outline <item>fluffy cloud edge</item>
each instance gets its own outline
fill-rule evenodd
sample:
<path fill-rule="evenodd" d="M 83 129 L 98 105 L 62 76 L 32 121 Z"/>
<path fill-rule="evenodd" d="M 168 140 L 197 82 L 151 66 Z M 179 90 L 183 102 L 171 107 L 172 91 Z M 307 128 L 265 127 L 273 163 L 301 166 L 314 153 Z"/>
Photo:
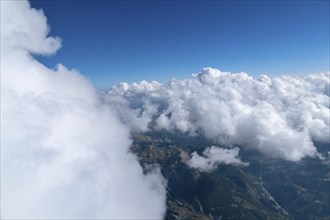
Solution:
<path fill-rule="evenodd" d="M 305 157 L 314 157 L 319 155 L 313 141 L 330 143 L 329 117 L 329 98 L 330 72 L 326 73 L 312 74 L 305 76 L 290 76 L 270 77 L 263 75 L 256 79 L 245 73 L 230 73 L 211 68 L 204 68 L 199 74 L 193 74 L 192 78 L 180 80 L 173 80 L 165 84 L 144 81 L 131 84 L 123 83 L 113 87 L 104 98 L 115 110 L 121 118 L 126 118 L 126 123 L 135 127 L 136 131 L 163 130 L 191 135 L 203 135 L 219 144 L 228 146 L 233 145 L 244 146 L 258 150 L 266 155 L 292 161 L 299 161 Z"/>
<path fill-rule="evenodd" d="M 201 157 L 196 151 L 191 154 L 191 157 L 186 163 L 189 167 L 197 169 L 204 172 L 210 172 L 215 169 L 220 165 L 222 164 L 227 165 L 233 165 L 248 166 L 249 164 L 250 163 L 244 162 L 239 158 L 239 148 L 237 147 L 230 149 L 223 148 L 215 146 L 207 147 L 203 152 Z"/>
<path fill-rule="evenodd" d="M 103 104 L 95 88 L 79 73 L 60 65 L 54 70 L 49 69 L 34 59 L 33 54 L 49 55 L 55 53 L 61 46 L 60 38 L 48 36 L 49 30 L 46 18 L 42 10 L 32 9 L 28 1 L 1 1 L 1 141 L 1 218 L 8 219 L 118 219 L 159 219 L 164 217 L 166 210 L 166 182 L 158 168 L 152 169 L 145 175 L 135 155 L 129 152 L 130 143 L 129 128 L 122 124 L 109 106 Z"/>

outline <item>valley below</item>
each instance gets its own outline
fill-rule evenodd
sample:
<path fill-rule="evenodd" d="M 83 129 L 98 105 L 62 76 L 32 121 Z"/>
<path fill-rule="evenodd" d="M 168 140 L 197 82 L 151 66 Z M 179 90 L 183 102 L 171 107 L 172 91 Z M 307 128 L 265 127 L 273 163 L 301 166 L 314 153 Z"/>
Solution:
<path fill-rule="evenodd" d="M 268 157 L 256 151 L 240 146 L 240 157 L 244 162 L 248 162 L 247 166 L 219 164 L 217 168 L 207 172 L 190 167 L 186 164 L 195 150 L 200 154 L 205 148 L 216 144 L 202 137 L 192 137 L 166 132 L 148 132 L 143 134 L 132 134 L 133 142 L 131 149 L 137 156 L 146 173 L 155 164 L 160 167 L 162 174 L 167 181 L 167 210 L 165 219 L 212 219 L 216 220 L 231 219 L 297 219 L 301 220 L 308 219 L 330 219 L 329 189 L 330 185 L 329 158 L 329 146 L 325 144 L 315 143 L 319 151 L 324 158 L 306 158 L 297 163 Z"/>

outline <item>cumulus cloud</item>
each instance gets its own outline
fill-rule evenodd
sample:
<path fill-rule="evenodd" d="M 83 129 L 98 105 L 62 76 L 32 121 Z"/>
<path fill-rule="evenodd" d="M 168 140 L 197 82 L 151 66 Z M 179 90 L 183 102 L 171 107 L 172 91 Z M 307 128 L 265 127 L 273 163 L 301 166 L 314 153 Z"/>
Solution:
<path fill-rule="evenodd" d="M 123 219 L 161 219 L 165 212 L 165 181 L 157 168 L 145 175 L 135 156 L 129 153 L 130 140 L 129 131 L 120 121 L 108 106 L 103 104 L 97 92 L 85 78 L 74 70 L 69 70 L 61 64 L 53 70 L 47 68 L 34 59 L 31 54 L 51 55 L 61 46 L 60 38 L 47 36 L 49 31 L 43 11 L 32 9 L 27 1 L 1 1 L 1 191 L 1 218 L 8 219 Z"/>
<path fill-rule="evenodd" d="M 200 156 L 197 152 L 193 152 L 192 155 L 191 159 L 190 159 L 186 162 L 190 167 L 198 169 L 202 171 L 204 171 L 208 172 L 212 170 L 217 168 L 219 164 L 229 164 L 244 165 L 244 166 L 248 165 L 248 163 L 242 162 L 240 158 L 238 156 L 239 152 L 239 148 L 235 147 L 236 148 L 230 149 L 220 148 L 215 146 L 211 146 L 213 147 L 207 148 L 203 151 L 203 156 Z"/>
<path fill-rule="evenodd" d="M 231 73 L 205 67 L 202 72 L 193 75 L 191 79 L 173 80 L 166 84 L 142 82 L 129 85 L 125 83 L 113 87 L 105 98 L 111 106 L 115 98 L 128 106 L 130 112 L 121 111 L 117 113 L 123 118 L 130 118 L 130 124 L 137 120 L 142 120 L 149 125 L 143 124 L 143 130 L 150 129 L 163 129 L 174 132 L 179 132 L 190 135 L 202 135 L 222 145 L 237 145 L 259 150 L 266 155 L 292 161 L 298 161 L 307 156 L 318 156 L 317 150 L 314 145 L 314 141 L 329 143 L 329 95 L 330 73 L 311 74 L 305 77 L 291 76 L 270 77 L 263 75 L 256 79 L 245 73 Z M 147 106 L 152 106 L 152 112 Z M 119 105 L 124 109 L 124 105 Z"/>

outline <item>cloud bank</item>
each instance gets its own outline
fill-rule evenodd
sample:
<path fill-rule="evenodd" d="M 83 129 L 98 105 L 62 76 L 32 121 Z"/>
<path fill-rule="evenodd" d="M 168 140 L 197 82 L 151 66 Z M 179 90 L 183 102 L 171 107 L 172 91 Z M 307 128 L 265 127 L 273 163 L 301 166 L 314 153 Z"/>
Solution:
<path fill-rule="evenodd" d="M 312 141 L 329 143 L 329 82 L 330 73 L 311 74 L 305 77 L 292 76 L 270 77 L 263 75 L 256 79 L 245 73 L 231 73 L 205 67 L 202 72 L 193 75 L 191 79 L 173 80 L 166 84 L 144 81 L 132 84 L 122 83 L 112 88 L 104 98 L 116 111 L 120 118 L 124 119 L 124 123 L 129 124 L 138 131 L 145 131 L 152 129 L 179 132 L 190 135 L 203 135 L 221 145 L 229 146 L 236 145 L 258 150 L 266 155 L 292 161 L 298 161 L 305 157 L 319 155 Z"/>
<path fill-rule="evenodd" d="M 163 218 L 165 211 L 165 181 L 157 168 L 145 175 L 135 156 L 129 153 L 129 130 L 122 124 L 109 107 L 103 104 L 97 92 L 85 78 L 74 70 L 69 70 L 61 64 L 54 70 L 47 68 L 34 59 L 31 54 L 50 55 L 56 52 L 61 46 L 61 40 L 56 37 L 48 37 L 49 29 L 43 11 L 32 9 L 27 1 L 1 1 L 1 218 L 8 219 L 153 219 Z"/>
<path fill-rule="evenodd" d="M 247 163 L 242 162 L 240 158 L 238 156 L 239 152 L 239 148 L 227 149 L 221 148 L 214 146 L 205 149 L 202 156 L 200 156 L 197 152 L 193 152 L 192 155 L 191 159 L 190 159 L 186 162 L 188 166 L 199 169 L 199 170 L 208 172 L 212 170 L 217 168 L 219 164 L 230 164 L 243 165 L 245 166 L 249 164 Z"/>

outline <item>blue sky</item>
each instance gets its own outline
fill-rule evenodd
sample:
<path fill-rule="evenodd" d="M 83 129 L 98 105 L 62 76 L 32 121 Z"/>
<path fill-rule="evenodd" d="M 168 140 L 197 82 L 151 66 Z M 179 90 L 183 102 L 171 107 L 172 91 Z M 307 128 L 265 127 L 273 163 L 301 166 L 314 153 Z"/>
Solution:
<path fill-rule="evenodd" d="M 46 1 L 31 1 L 32 6 L 44 10 L 51 28 L 51 34 L 59 36 L 63 39 L 62 47 L 57 54 L 50 57 L 37 57 L 41 62 L 50 67 L 60 63 L 70 68 L 75 68 L 85 75 L 100 89 L 105 89 L 120 82 L 133 82 L 143 80 L 156 80 L 164 83 L 174 77 L 180 79 L 189 77 L 193 73 L 197 73 L 204 67 L 213 67 L 225 71 L 237 72 L 244 71 L 255 77 L 261 74 L 277 75 L 286 74 L 303 74 L 329 71 L 329 1 L 104 1 L 48 0 Z"/>

